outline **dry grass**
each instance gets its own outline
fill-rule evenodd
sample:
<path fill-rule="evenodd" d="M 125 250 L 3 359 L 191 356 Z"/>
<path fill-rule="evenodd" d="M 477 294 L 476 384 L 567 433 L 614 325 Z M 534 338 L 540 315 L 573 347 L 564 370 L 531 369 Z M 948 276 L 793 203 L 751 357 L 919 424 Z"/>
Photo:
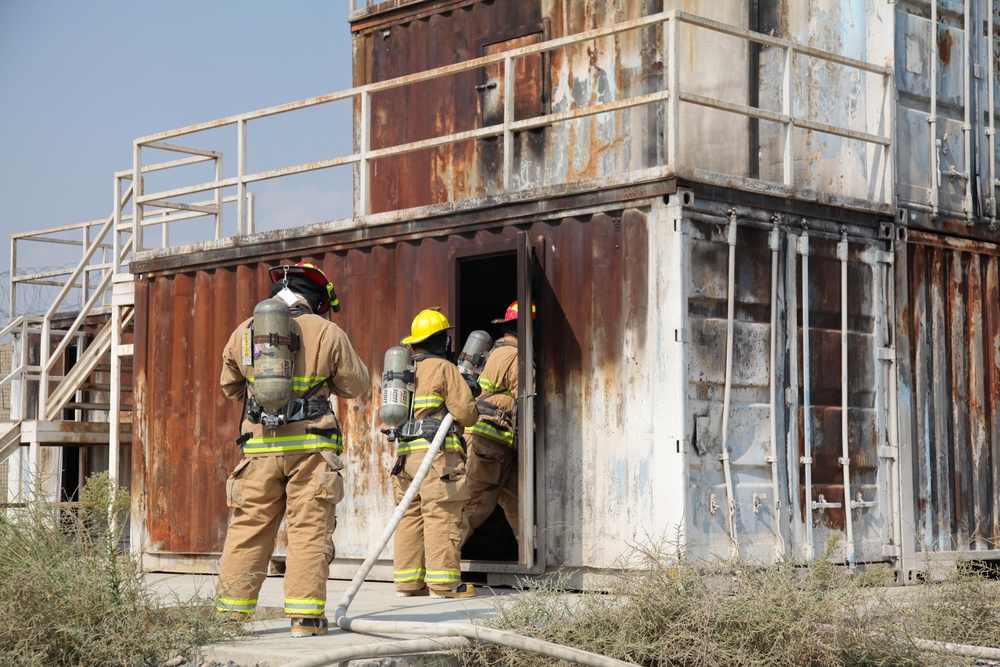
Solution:
<path fill-rule="evenodd" d="M 911 638 L 1000 647 L 1000 587 L 970 567 L 961 567 L 941 583 L 924 586 L 910 595 L 891 594 L 892 572 L 885 567 L 852 572 L 823 558 L 810 565 L 788 563 L 761 569 L 742 565 L 696 563 L 676 556 L 676 548 L 639 550 L 631 569 L 624 570 L 606 591 L 568 595 L 559 580 L 527 583 L 521 594 L 500 605 L 492 626 L 648 666 L 707 667 L 779 667 L 971 665 L 974 661 L 954 655 L 920 653 Z M 478 645 L 463 653 L 465 664 L 477 667 L 505 667 L 565 664 L 558 661 L 490 645 Z"/>
<path fill-rule="evenodd" d="M 110 481 L 106 475 L 93 476 L 81 492 L 82 506 L 74 513 L 41 505 L 0 514 L 0 619 L 0 665 L 16 665 L 25 667 L 95 665 L 119 667 L 157 664 L 174 655 L 189 655 L 193 647 L 232 636 L 217 621 L 211 599 L 178 600 L 167 609 L 147 588 L 138 556 L 119 553 L 119 531 L 111 529 L 110 516 L 117 517 L 118 525 L 128 525 L 125 519 L 129 501 L 126 493 L 120 492 L 112 498 Z"/>

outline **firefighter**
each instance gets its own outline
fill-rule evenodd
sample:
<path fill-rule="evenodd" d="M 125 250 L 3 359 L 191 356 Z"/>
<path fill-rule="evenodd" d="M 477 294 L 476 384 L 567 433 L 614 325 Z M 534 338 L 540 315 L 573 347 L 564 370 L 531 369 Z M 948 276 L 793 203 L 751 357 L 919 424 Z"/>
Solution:
<path fill-rule="evenodd" d="M 396 448 L 397 459 L 392 474 L 395 501 L 398 505 L 413 479 L 444 417 L 450 412 L 455 420 L 427 475 L 399 523 L 394 536 L 394 581 L 398 597 L 429 595 L 434 598 L 461 598 L 474 596 L 474 586 L 461 582 L 460 561 L 460 536 L 463 508 L 468 498 L 465 474 L 465 450 L 459 427 L 471 426 L 478 418 L 475 400 L 469 386 L 455 364 L 448 359 L 451 350 L 450 325 L 446 316 L 436 308 L 421 311 L 412 322 L 410 335 L 400 341 L 411 349 L 416 367 L 414 393 L 410 419 L 404 426 Z"/>
<path fill-rule="evenodd" d="M 328 626 L 325 609 L 329 565 L 335 554 L 332 538 L 336 525 L 336 505 L 344 496 L 342 472 L 343 434 L 333 408 L 333 397 L 356 398 L 369 387 L 369 373 L 344 331 L 324 315 L 341 309 L 332 284 L 318 267 L 302 262 L 295 265 L 269 268 L 272 298 L 259 303 L 254 316 L 237 326 L 224 349 L 220 386 L 227 397 L 244 403 L 242 434 L 237 440 L 244 456 L 227 480 L 227 501 L 230 508 L 229 526 L 219 566 L 217 610 L 233 619 L 247 619 L 254 612 L 282 519 L 287 516 L 287 546 L 284 585 L 284 614 L 291 619 L 292 637 L 326 634 Z M 274 409 L 275 376 L 260 361 L 274 352 L 287 355 L 275 368 L 287 370 L 287 404 Z M 269 331 L 271 311 L 279 313 L 275 321 L 287 327 L 284 332 Z"/>
<path fill-rule="evenodd" d="M 488 519 L 499 503 L 516 538 L 520 538 L 517 460 L 516 415 L 515 408 L 518 389 L 518 344 L 517 333 L 518 303 L 516 299 L 508 308 L 503 318 L 494 319 L 492 323 L 501 325 L 502 335 L 491 351 L 479 379 L 481 390 L 477 403 L 481 418 L 464 433 L 468 439 L 468 453 L 467 476 L 470 497 L 464 512 L 461 541 L 463 546 L 471 534 Z M 533 320 L 537 312 L 532 304 L 531 315 Z"/>

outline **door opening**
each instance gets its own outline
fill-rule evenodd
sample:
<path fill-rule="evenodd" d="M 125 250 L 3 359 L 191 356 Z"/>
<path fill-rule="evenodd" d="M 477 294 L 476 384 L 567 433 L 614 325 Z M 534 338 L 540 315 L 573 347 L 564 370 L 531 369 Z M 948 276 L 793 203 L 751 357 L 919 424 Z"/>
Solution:
<path fill-rule="evenodd" d="M 508 307 L 517 297 L 517 252 L 511 252 L 491 256 L 462 259 L 457 262 L 457 309 L 455 350 L 459 352 L 472 330 L 483 330 L 495 339 L 501 337 L 501 327 L 497 324 L 492 324 L 492 320 L 502 318 Z M 517 539 L 499 504 L 486 521 L 471 534 L 462 549 L 463 560 L 517 562 L 519 558 Z M 516 469 L 512 474 L 519 474 Z"/>

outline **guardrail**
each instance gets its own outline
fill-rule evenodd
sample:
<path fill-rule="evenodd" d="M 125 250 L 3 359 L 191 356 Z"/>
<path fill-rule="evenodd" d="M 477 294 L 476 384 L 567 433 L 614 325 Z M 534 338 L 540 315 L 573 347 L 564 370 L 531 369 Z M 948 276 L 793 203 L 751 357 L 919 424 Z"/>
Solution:
<path fill-rule="evenodd" d="M 891 204 L 892 183 L 893 69 L 673 10 L 642 18 L 422 72 L 144 137 L 134 142 L 134 174 L 167 169 L 207 159 L 217 160 L 215 179 L 148 193 L 137 177 L 133 218 L 135 251 L 146 249 L 141 237 L 143 229 L 155 224 L 164 225 L 161 247 L 168 247 L 166 227 L 172 222 L 199 216 L 214 216 L 214 239 L 227 235 L 223 233 L 222 202 L 236 201 L 237 207 L 234 235 L 254 233 L 248 186 L 267 180 L 348 165 L 355 167 L 354 218 L 347 224 L 355 226 L 378 224 L 386 215 L 370 216 L 371 162 L 378 159 L 476 139 L 497 137 L 503 139 L 503 195 L 519 191 L 511 176 L 515 169 L 513 143 L 515 133 L 591 116 L 651 104 L 662 104 L 665 121 L 664 151 L 659 168 L 619 176 L 626 181 L 631 177 L 654 177 L 677 165 L 681 142 L 680 111 L 682 103 L 726 112 L 782 126 L 784 133 L 782 181 L 773 183 L 734 174 L 711 173 L 696 169 L 687 170 L 694 177 L 750 189 L 774 190 L 773 185 L 792 195 L 802 185 L 796 182 L 793 130 L 800 129 L 858 141 L 881 150 L 885 198 L 878 204 Z M 515 61 L 525 57 L 652 26 L 663 26 L 665 71 L 660 91 L 515 121 Z M 497 64 L 503 66 L 505 85 L 502 123 L 372 150 L 372 96 L 379 92 Z M 685 91 L 681 86 L 681 26 L 708 30 L 783 51 L 785 72 L 781 85 L 783 99 L 780 112 Z M 343 100 L 353 100 L 357 114 L 359 145 L 354 153 L 252 173 L 247 170 L 248 124 L 262 119 L 324 105 Z M 881 77 L 884 94 L 876 125 L 887 133 L 860 131 L 823 121 L 808 110 L 799 113 L 793 105 L 793 62 L 798 55 Z M 222 178 L 221 152 L 182 146 L 173 140 L 226 127 L 236 129 L 236 175 Z M 153 150 L 189 155 L 183 159 L 146 165 L 146 156 Z M 209 192 L 213 198 L 207 202 L 182 202 L 182 198 Z M 236 195 L 227 199 L 222 192 L 234 189 Z"/>

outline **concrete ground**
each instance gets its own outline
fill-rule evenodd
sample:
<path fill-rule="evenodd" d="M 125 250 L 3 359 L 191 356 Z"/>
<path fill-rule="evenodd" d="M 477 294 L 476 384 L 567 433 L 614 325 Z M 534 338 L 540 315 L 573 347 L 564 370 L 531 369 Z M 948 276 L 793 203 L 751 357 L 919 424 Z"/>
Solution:
<path fill-rule="evenodd" d="M 340 648 L 379 644 L 404 639 L 419 639 L 419 635 L 375 635 L 353 633 L 334 627 L 332 623 L 334 612 L 350 582 L 345 580 L 328 580 L 327 612 L 332 624 L 327 635 L 292 639 L 288 619 L 257 621 L 250 625 L 253 635 L 203 647 L 200 658 L 203 663 L 247 667 L 281 667 Z M 495 602 L 517 592 L 507 588 L 487 588 L 476 585 L 476 596 L 472 598 L 438 600 L 427 597 L 397 598 L 391 582 L 365 582 L 349 606 L 347 617 L 360 619 L 399 622 L 442 623 L 474 623 L 495 613 Z M 189 599 L 194 595 L 213 596 L 215 579 L 212 575 L 149 573 L 146 578 L 150 585 L 166 602 Z M 440 665 L 458 665 L 457 661 L 444 659 L 443 654 L 418 654 L 420 655 L 371 658 L 329 663 L 343 667 L 378 667 Z M 283 603 L 283 577 L 267 577 L 259 597 L 258 607 L 281 608 Z"/>

